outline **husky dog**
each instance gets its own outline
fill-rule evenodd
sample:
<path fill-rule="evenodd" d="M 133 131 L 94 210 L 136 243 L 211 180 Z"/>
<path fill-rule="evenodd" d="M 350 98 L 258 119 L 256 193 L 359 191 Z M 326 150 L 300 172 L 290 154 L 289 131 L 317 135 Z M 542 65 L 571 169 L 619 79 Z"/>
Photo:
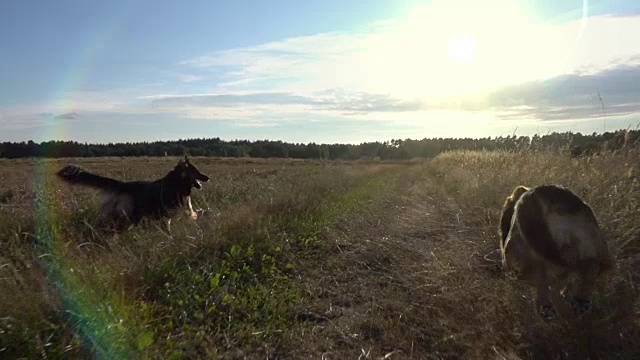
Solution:
<path fill-rule="evenodd" d="M 578 196 L 563 186 L 555 185 L 544 185 L 532 188 L 521 186 L 516 187 L 504 203 L 500 224 L 501 248 L 503 270 L 508 274 L 515 274 L 517 278 L 528 281 L 536 290 L 535 304 L 538 314 L 546 320 L 556 319 L 557 314 L 550 299 L 550 286 L 556 281 L 565 279 L 571 273 L 576 273 L 578 277 L 577 291 L 571 301 L 571 306 L 576 316 L 580 316 L 591 309 L 591 295 L 595 282 L 599 275 L 613 267 L 613 261 L 597 220 L 591 208 Z"/>
<path fill-rule="evenodd" d="M 184 207 L 192 218 L 197 218 L 197 214 L 192 208 L 190 196 L 192 188 L 202 189 L 201 182 L 207 182 L 209 177 L 201 173 L 189 160 L 185 155 L 171 171 L 164 177 L 154 181 L 136 181 L 124 182 L 115 179 L 94 174 L 74 165 L 68 165 L 57 172 L 58 177 L 71 184 L 79 184 L 103 190 L 103 194 L 99 214 L 100 219 L 112 221 L 118 231 L 122 231 L 129 224 L 138 225 L 143 218 L 147 217 L 166 220 L 165 228 L 168 232 L 171 218 L 179 208 Z"/>

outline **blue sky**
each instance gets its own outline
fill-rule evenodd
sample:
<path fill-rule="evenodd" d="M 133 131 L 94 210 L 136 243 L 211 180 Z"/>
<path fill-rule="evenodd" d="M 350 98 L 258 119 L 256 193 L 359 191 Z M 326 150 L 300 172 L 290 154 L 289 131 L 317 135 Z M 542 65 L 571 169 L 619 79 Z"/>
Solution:
<path fill-rule="evenodd" d="M 356 142 L 400 138 L 492 136 L 514 133 L 528 134 L 570 130 L 588 132 L 639 126 L 640 115 L 640 45 L 635 38 L 640 31 L 640 6 L 632 1 L 541 1 L 488 0 L 480 2 L 459 0 L 353 1 L 203 1 L 157 2 L 143 0 L 115 1 L 58 1 L 4 0 L 0 6 L 0 141 L 71 140 L 94 142 L 142 141 L 196 137 L 221 137 L 225 139 L 275 139 L 296 142 Z"/>

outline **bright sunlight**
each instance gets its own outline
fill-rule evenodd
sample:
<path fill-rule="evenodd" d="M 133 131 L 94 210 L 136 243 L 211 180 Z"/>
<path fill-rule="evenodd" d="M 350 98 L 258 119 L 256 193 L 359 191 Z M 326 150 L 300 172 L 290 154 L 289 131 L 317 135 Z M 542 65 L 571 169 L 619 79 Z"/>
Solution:
<path fill-rule="evenodd" d="M 398 21 L 382 46 L 376 46 L 369 50 L 364 58 L 362 83 L 371 91 L 389 93 L 402 98 L 440 98 L 473 100 L 500 86 L 561 74 L 565 66 L 566 43 L 572 39 L 554 37 L 554 27 L 547 24 L 536 24 L 515 1 L 501 0 L 490 0 L 479 2 L 459 0 L 437 0 L 428 5 L 414 8 L 405 19 Z"/>
<path fill-rule="evenodd" d="M 475 56 L 475 38 L 470 35 L 462 35 L 453 39 L 449 40 L 448 45 L 448 54 L 449 58 L 455 62 L 468 63 L 473 61 Z"/>

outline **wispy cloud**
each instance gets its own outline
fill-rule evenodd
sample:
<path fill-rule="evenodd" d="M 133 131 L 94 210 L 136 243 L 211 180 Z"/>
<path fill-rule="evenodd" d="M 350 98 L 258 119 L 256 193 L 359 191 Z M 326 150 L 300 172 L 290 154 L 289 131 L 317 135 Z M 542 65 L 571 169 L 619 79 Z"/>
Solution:
<path fill-rule="evenodd" d="M 635 37 L 640 31 L 640 16 L 600 16 L 558 24 L 533 23 L 514 12 L 498 12 L 484 3 L 463 13 L 451 5 L 448 12 L 428 7 L 409 18 L 380 22 L 355 32 L 333 32 L 290 38 L 251 46 L 214 51 L 181 62 L 159 72 L 161 85 L 105 92 L 87 91 L 68 93 L 58 101 L 22 109 L 0 109 L 1 121 L 47 112 L 64 119 L 76 119 L 80 113 L 83 119 L 91 113 L 160 114 L 198 119 L 234 121 L 249 126 L 268 126 L 293 119 L 308 121 L 322 117 L 325 121 L 368 120 L 390 124 L 427 122 L 437 118 L 450 119 L 461 116 L 479 124 L 488 120 L 519 119 L 529 121 L 589 118 L 603 115 L 616 116 L 640 112 L 640 44 Z M 603 113 L 597 93 L 602 96 L 605 108 Z"/>
<path fill-rule="evenodd" d="M 7 129 L 32 129 L 58 125 L 64 122 L 91 122 L 97 114 L 120 114 L 124 116 L 137 115 L 149 113 L 145 105 L 140 103 L 132 94 L 136 94 L 141 89 L 155 88 L 155 85 L 145 85 L 134 88 L 125 88 L 108 91 L 77 91 L 65 93 L 63 97 L 46 102 L 5 106 L 0 106 L 0 127 Z"/>
<path fill-rule="evenodd" d="M 196 75 L 185 74 L 181 74 L 178 76 L 180 80 L 181 81 L 185 83 L 191 83 L 201 81 L 204 79 L 204 76 Z"/>
<path fill-rule="evenodd" d="M 486 105 L 501 112 L 503 117 L 518 118 L 534 118 L 546 120 L 578 119 L 605 116 L 615 116 L 626 115 L 640 112 L 640 63 L 631 63 L 627 65 L 621 65 L 594 73 L 574 73 L 560 76 L 540 81 L 529 82 L 504 88 L 489 95 Z"/>
<path fill-rule="evenodd" d="M 46 113 L 42 113 L 41 116 L 46 119 L 65 120 L 73 120 L 77 119 L 79 115 L 78 114 L 77 112 L 70 112 L 61 114 Z"/>
<path fill-rule="evenodd" d="M 640 112 L 640 58 L 634 58 L 625 64 L 602 69 L 596 72 L 575 72 L 546 79 L 508 86 L 489 92 L 485 96 L 469 99 L 454 97 L 430 97 L 405 100 L 388 95 L 332 89 L 299 95 L 292 93 L 272 92 L 145 96 L 153 110 L 180 113 L 190 117 L 216 119 L 245 119 L 258 116 L 291 113 L 321 113 L 339 116 L 370 116 L 370 120 L 377 118 L 376 113 L 387 113 L 381 118 L 389 118 L 389 114 L 406 117 L 405 113 L 446 110 L 454 110 L 466 112 L 491 112 L 500 118 L 540 120 L 565 120 L 627 115 Z"/>
<path fill-rule="evenodd" d="M 607 114 L 626 114 L 640 110 L 637 104 L 640 45 L 634 38 L 640 31 L 640 16 L 600 16 L 557 25 L 537 25 L 514 27 L 512 32 L 493 33 L 494 26 L 477 30 L 477 55 L 472 64 L 456 63 L 446 51 L 447 38 L 426 31 L 436 29 L 414 24 L 402 26 L 392 22 L 372 27 L 359 33 L 330 33 L 286 39 L 250 47 L 225 50 L 183 61 L 182 65 L 201 70 L 214 71 L 220 74 L 220 81 L 213 94 L 201 94 L 149 97 L 152 108 L 181 112 L 188 116 L 229 118 L 235 116 L 233 108 L 250 117 L 262 113 L 299 111 L 318 112 L 334 112 L 339 115 L 386 113 L 402 114 L 439 109 L 467 111 L 494 110 L 496 115 L 547 120 L 600 116 L 597 91 L 606 99 Z"/>
<path fill-rule="evenodd" d="M 75 112 L 61 113 L 57 114 L 49 112 L 34 113 L 20 112 L 10 113 L 8 112 L 4 114 L 0 113 L 0 123 L 3 129 L 12 130 L 18 130 L 40 128 L 59 125 L 63 123 L 78 123 L 80 115 Z"/>
<path fill-rule="evenodd" d="M 183 61 L 182 64 L 198 69 L 216 70 L 220 75 L 219 89 L 232 90 L 272 90 L 277 89 L 285 91 L 314 90 L 341 87 L 349 88 L 356 84 L 358 89 L 362 84 L 356 79 L 368 71 L 362 68 L 358 69 L 358 57 L 364 57 L 368 50 L 383 42 L 382 37 L 386 36 L 377 29 L 366 33 L 328 33 L 287 39 L 251 47 L 225 50 Z"/>
<path fill-rule="evenodd" d="M 388 23 L 356 33 L 329 33 L 287 39 L 249 47 L 225 50 L 183 61 L 181 64 L 200 69 L 214 70 L 221 74 L 220 88 L 229 90 L 268 89 L 316 90 L 340 88 L 379 93 L 389 92 L 395 95 L 404 93 L 400 88 L 411 90 L 414 95 L 435 95 L 447 92 L 465 93 L 471 81 L 493 86 L 506 82 L 512 83 L 559 75 L 575 70 L 601 69 L 616 62 L 621 62 L 640 53 L 640 45 L 634 39 L 634 34 L 640 31 L 640 17 L 600 16 L 558 25 L 519 25 L 506 33 L 500 23 L 485 29 L 469 29 L 470 33 L 477 32 L 477 55 L 473 64 L 457 64 L 449 53 L 451 41 L 455 44 L 455 32 L 447 36 L 447 29 L 440 29 L 443 19 L 432 26 L 412 24 L 402 27 L 395 23 Z M 472 74 L 481 70 L 483 74 Z"/>
<path fill-rule="evenodd" d="M 319 92 L 306 95 L 296 95 L 291 93 L 271 92 L 180 95 L 159 95 L 143 98 L 152 100 L 150 104 L 150 109 L 162 111 L 183 112 L 193 117 L 223 118 L 242 117 L 269 110 L 276 112 L 333 112 L 343 114 L 364 114 L 378 112 L 400 112 L 424 110 L 425 104 L 418 101 L 410 101 L 392 98 L 388 95 L 361 93 L 351 93 L 333 89 L 328 91 Z"/>

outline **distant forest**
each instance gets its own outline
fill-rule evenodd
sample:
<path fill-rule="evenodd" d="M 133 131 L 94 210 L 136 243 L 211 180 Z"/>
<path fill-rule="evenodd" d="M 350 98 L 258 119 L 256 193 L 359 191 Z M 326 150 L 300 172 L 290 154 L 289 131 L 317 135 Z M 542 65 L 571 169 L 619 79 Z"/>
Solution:
<path fill-rule="evenodd" d="M 625 148 L 638 148 L 640 141 L 640 130 L 622 130 L 600 134 L 584 135 L 580 133 L 552 133 L 541 136 L 506 136 L 482 138 L 434 138 L 418 140 L 407 140 L 394 139 L 382 142 L 369 142 L 358 144 L 341 144 L 291 143 L 265 140 L 253 141 L 241 140 L 225 141 L 218 138 L 128 143 L 90 144 L 71 141 L 19 142 L 4 142 L 0 144 L 0 158 L 17 158 L 30 157 L 53 158 L 67 157 L 140 156 L 181 156 L 185 154 L 193 156 L 279 158 L 322 159 L 397 159 L 428 158 L 448 150 L 504 150 L 511 151 L 520 149 L 566 151 L 576 156 L 604 151 L 613 151 Z"/>

